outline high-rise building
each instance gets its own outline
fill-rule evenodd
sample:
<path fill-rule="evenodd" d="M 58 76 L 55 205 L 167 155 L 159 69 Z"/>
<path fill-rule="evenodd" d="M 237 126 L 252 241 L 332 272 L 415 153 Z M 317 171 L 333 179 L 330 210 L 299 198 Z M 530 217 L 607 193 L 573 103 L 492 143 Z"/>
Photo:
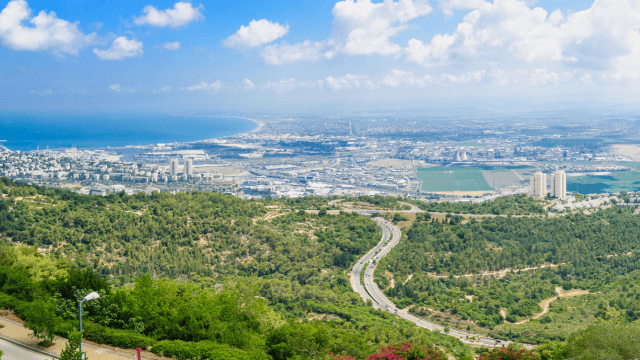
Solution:
<path fill-rule="evenodd" d="M 566 175 L 565 171 L 561 170 L 556 170 L 553 175 L 552 182 L 552 187 L 553 191 L 551 195 L 557 198 L 562 200 L 566 199 Z"/>
<path fill-rule="evenodd" d="M 193 160 L 191 159 L 185 159 L 185 169 L 184 173 L 188 176 L 193 176 Z"/>
<path fill-rule="evenodd" d="M 173 175 L 177 175 L 179 171 L 179 160 L 177 159 L 171 159 L 170 162 L 170 174 Z"/>
<path fill-rule="evenodd" d="M 530 192 L 531 196 L 540 198 L 544 198 L 547 196 L 546 187 L 547 183 L 546 174 L 538 171 L 531 176 L 530 185 Z"/>

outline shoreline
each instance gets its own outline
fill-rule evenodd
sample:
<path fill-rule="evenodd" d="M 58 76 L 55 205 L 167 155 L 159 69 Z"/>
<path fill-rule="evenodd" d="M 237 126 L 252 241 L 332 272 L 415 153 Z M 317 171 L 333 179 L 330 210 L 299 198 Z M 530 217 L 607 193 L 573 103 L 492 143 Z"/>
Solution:
<path fill-rule="evenodd" d="M 101 146 L 84 147 L 64 146 L 54 147 L 46 145 L 39 145 L 41 149 L 35 149 L 25 150 L 27 149 L 12 150 L 8 147 L 2 145 L 6 140 L 0 143 L 0 148 L 4 148 L 6 151 L 13 152 L 17 151 L 26 152 L 34 152 L 50 150 L 51 151 L 60 151 L 67 149 L 75 148 L 79 150 L 88 150 L 92 151 L 99 150 L 112 150 L 125 149 L 140 148 L 152 146 L 157 143 L 174 144 L 190 144 L 208 142 L 219 139 L 229 138 L 246 134 L 256 133 L 262 129 L 264 125 L 261 121 L 251 118 L 240 116 L 226 115 L 222 116 L 208 115 L 188 115 L 168 113 L 167 115 L 179 117 L 206 118 L 212 118 L 218 121 L 224 121 L 224 119 L 241 120 L 249 121 L 256 125 L 250 130 L 241 130 L 234 134 L 194 140 L 185 141 L 157 142 L 151 142 L 144 144 L 128 144 L 116 146 L 107 145 Z"/>

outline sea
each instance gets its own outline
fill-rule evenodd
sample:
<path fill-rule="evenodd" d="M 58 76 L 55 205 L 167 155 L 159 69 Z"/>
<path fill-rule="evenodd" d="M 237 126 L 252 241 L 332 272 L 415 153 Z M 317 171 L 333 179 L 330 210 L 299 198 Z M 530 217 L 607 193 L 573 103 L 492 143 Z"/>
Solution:
<path fill-rule="evenodd" d="M 122 147 L 128 145 L 142 145 L 178 142 L 190 142 L 230 136 L 252 131 L 259 125 L 247 119 L 233 117 L 183 116 L 159 114 L 111 115 L 40 115 L 2 114 L 0 118 L 0 140 L 6 140 L 0 144 L 13 151 L 17 150 L 25 151 L 73 147 L 84 148 Z"/>

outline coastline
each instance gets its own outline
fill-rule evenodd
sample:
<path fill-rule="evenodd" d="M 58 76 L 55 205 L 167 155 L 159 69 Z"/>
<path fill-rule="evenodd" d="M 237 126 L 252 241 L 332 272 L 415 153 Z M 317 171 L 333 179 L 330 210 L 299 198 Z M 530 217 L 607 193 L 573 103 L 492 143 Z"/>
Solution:
<path fill-rule="evenodd" d="M 254 133 L 259 131 L 264 125 L 265 124 L 257 120 L 251 118 L 236 116 L 226 116 L 228 117 L 242 119 L 248 120 L 256 124 L 257 126 L 256 128 L 250 131 L 246 132 L 244 132 L 234 135 L 225 136 L 225 137 L 229 137 L 236 136 L 248 133 Z"/>
<path fill-rule="evenodd" d="M 156 143 L 190 144 L 240 136 L 247 134 L 259 132 L 263 128 L 264 123 L 256 119 L 242 116 L 224 115 L 201 115 L 185 114 L 165 113 L 165 116 L 181 118 L 185 120 L 199 118 L 207 118 L 211 119 L 214 127 L 221 128 L 222 131 L 216 131 L 208 136 L 196 127 L 190 131 L 186 122 L 181 135 L 173 134 L 178 136 L 155 140 L 151 138 L 135 139 L 131 137 L 116 142 L 115 145 L 111 140 L 105 142 L 95 139 L 90 139 L 84 140 L 80 139 L 69 140 L 69 145 L 59 144 L 52 143 L 51 139 L 38 138 L 37 142 L 23 143 L 23 139 L 15 138 L 14 143 L 6 144 L 10 141 L 4 141 L 0 142 L 0 148 L 5 148 L 9 151 L 18 151 L 29 152 L 47 149 L 54 150 L 60 150 L 73 147 L 75 145 L 78 149 L 87 150 L 111 150 L 144 147 Z M 252 129 L 249 129 L 250 126 L 247 121 L 254 124 Z M 230 126 L 225 126 L 224 122 L 228 122 Z M 143 126 L 155 126 L 152 124 L 147 124 Z M 224 131 L 225 127 L 232 131 Z M 186 132 L 192 134 L 184 136 Z M 184 140 L 178 139 L 182 136 Z M 235 125 L 243 123 L 245 125 Z M 192 139 L 184 139 L 184 137 L 190 138 Z M 232 126 L 231 123 L 237 123 Z M 14 149 L 12 145 L 17 146 Z"/>

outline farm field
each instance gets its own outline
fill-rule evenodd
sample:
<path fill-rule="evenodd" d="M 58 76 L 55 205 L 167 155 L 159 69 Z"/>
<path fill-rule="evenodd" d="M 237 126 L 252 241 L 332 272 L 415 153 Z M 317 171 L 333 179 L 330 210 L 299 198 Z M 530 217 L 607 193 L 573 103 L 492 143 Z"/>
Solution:
<path fill-rule="evenodd" d="M 487 182 L 480 168 L 472 167 L 466 168 L 444 168 L 418 169 L 417 174 L 418 179 L 422 181 L 422 190 L 429 192 L 477 191 L 493 191 Z"/>
<path fill-rule="evenodd" d="M 421 168 L 417 169 L 416 175 L 422 182 L 422 190 L 428 192 L 477 192 L 492 191 L 498 188 L 510 186 L 521 186 L 523 181 L 528 181 L 529 175 L 537 170 L 535 167 L 525 166 L 483 166 L 481 167 L 455 167 Z"/>
<path fill-rule="evenodd" d="M 640 189 L 640 172 L 636 171 L 623 171 L 621 172 L 612 172 L 611 175 L 589 175 L 571 176 L 568 173 L 567 180 L 567 191 L 584 194 L 610 192 L 629 191 L 636 191 Z"/>
<path fill-rule="evenodd" d="M 493 188 L 497 188 L 511 186 L 519 186 L 523 184 L 521 178 L 526 180 L 527 178 L 523 177 L 511 170 L 493 171 L 485 170 L 481 170 L 482 174 L 489 185 Z"/>

